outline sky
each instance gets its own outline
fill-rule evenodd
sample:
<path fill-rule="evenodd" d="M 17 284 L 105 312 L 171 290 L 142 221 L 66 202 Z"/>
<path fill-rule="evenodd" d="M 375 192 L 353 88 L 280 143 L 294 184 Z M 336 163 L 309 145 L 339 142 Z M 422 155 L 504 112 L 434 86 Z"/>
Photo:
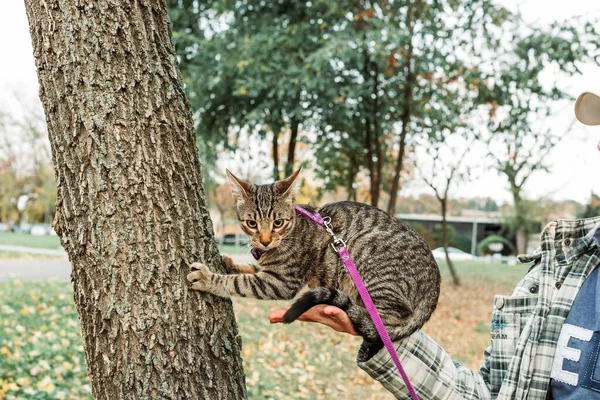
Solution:
<path fill-rule="evenodd" d="M 541 172 L 534 174 L 524 188 L 526 197 L 531 198 L 545 197 L 560 200 L 570 199 L 585 203 L 589 200 L 591 191 L 600 195 L 600 178 L 595 177 L 595 172 L 600 171 L 600 153 L 595 146 L 600 140 L 600 127 L 586 127 L 577 123 L 572 131 L 549 155 L 550 173 Z M 24 2 L 20 1 L 2 1 L 0 5 L 0 51 L 2 61 L 0 65 L 0 108 L 19 111 L 15 105 L 15 93 L 29 101 L 35 101 L 38 91 L 37 80 Z M 519 9 L 527 23 L 550 23 L 556 20 L 561 21 L 577 16 L 585 15 L 600 18 L 600 2 L 596 0 L 500 0 L 511 10 Z M 511 199 L 505 178 L 491 170 L 480 173 L 479 178 L 452 191 L 452 196 L 465 198 L 474 197 L 491 197 L 498 201 L 507 202 Z M 558 83 L 561 87 L 575 98 L 584 91 L 591 91 L 600 94 L 600 66 L 584 66 L 582 75 Z M 564 132 L 574 119 L 572 105 L 566 104 L 546 123 L 558 132 Z M 410 184 L 404 190 L 406 194 L 415 194 L 426 190 L 425 186 L 418 184 Z M 468 157 L 476 158 L 480 155 L 473 152 Z M 557 78 L 548 76 L 549 81 Z"/>

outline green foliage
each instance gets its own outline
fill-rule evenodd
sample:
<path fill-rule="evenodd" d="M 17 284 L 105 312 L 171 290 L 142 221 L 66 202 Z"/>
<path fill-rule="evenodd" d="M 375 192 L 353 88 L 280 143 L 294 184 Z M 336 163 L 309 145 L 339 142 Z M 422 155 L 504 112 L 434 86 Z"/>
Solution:
<path fill-rule="evenodd" d="M 496 202 L 493 200 L 489 198 L 487 198 L 483 209 L 486 211 L 490 212 L 494 212 L 499 210 L 499 208 Z"/>
<path fill-rule="evenodd" d="M 488 145 L 488 156 L 497 170 L 507 178 L 513 198 L 515 208 L 510 225 L 511 231 L 525 234 L 531 230 L 528 224 L 529 204 L 524 204 L 522 189 L 533 173 L 549 170 L 548 155 L 566 133 L 550 129 L 545 123 L 546 118 L 554 112 L 559 101 L 572 99 L 559 86 L 560 78 L 550 85 L 543 82 L 544 74 L 550 71 L 564 78 L 579 73 L 579 67 L 585 63 L 592 62 L 598 64 L 600 43 L 597 39 L 598 33 L 592 24 L 583 20 L 588 17 L 577 17 L 566 23 L 555 23 L 547 27 L 527 25 L 516 15 L 505 23 L 503 43 L 488 53 L 492 68 L 480 86 L 480 98 L 489 105 L 488 131 L 483 133 L 481 137 Z"/>
<path fill-rule="evenodd" d="M 313 112 L 325 102 L 329 103 L 333 99 L 327 94 L 334 76 L 329 58 L 322 54 L 325 38 L 330 36 L 337 20 L 344 17 L 341 4 L 323 2 L 266 2 L 257 0 L 244 2 L 210 2 L 200 5 L 195 2 L 170 0 L 168 4 L 173 25 L 174 39 L 187 94 L 197 118 L 203 162 L 213 163 L 215 159 L 214 145 L 224 144 L 226 149 L 236 148 L 236 136 L 242 130 L 257 131 L 264 139 L 269 135 L 278 136 L 282 130 L 300 124 L 306 127 Z"/>
<path fill-rule="evenodd" d="M 527 235 L 540 231 L 540 222 L 545 224 L 545 212 L 541 199 L 536 201 L 523 199 L 519 198 L 519 200 L 510 212 L 510 213 L 505 216 L 502 222 L 503 231 L 506 236 L 514 236 L 520 230 Z"/>
<path fill-rule="evenodd" d="M 472 241 L 472 237 L 469 235 L 455 235 L 454 238 L 453 243 L 453 247 L 455 247 L 459 249 L 468 253 L 471 253 Z"/>
<path fill-rule="evenodd" d="M 382 189 L 391 192 L 392 202 L 407 158 L 414 148 L 427 148 L 458 135 L 470 135 L 487 142 L 493 166 L 508 178 L 516 205 L 520 200 L 520 190 L 532 173 L 547 169 L 546 156 L 560 138 L 540 123 L 554 110 L 557 101 L 569 98 L 556 84 L 542 84 L 542 76 L 549 71 L 558 71 L 565 77 L 579 72 L 579 65 L 597 59 L 599 42 L 593 25 L 580 19 L 548 26 L 528 25 L 519 17 L 492 0 L 456 0 L 451 2 L 402 0 L 393 2 L 347 1 L 330 2 L 322 0 L 308 2 L 247 0 L 243 2 L 219 1 L 167 0 L 173 25 L 173 34 L 187 95 L 194 110 L 202 162 L 211 168 L 220 152 L 235 149 L 241 132 L 256 132 L 262 140 L 271 140 L 275 176 L 279 175 L 279 139 L 295 127 L 300 129 L 299 140 L 309 144 L 316 176 L 324 181 L 322 191 L 344 186 L 350 198 L 357 198 L 357 180 L 367 176 L 372 202 Z"/>
<path fill-rule="evenodd" d="M 436 224 L 434 227 L 432 237 L 435 244 L 435 248 L 439 247 L 443 247 L 443 241 L 442 237 L 443 231 L 442 233 L 443 228 L 442 224 Z M 447 234 L 448 246 L 454 247 L 454 239 L 456 231 L 453 225 L 447 224 Z"/>
<path fill-rule="evenodd" d="M 600 216 L 600 197 L 592 193 L 591 195 L 590 202 L 586 205 L 584 210 L 577 214 L 577 218 L 588 218 Z"/>
<path fill-rule="evenodd" d="M 414 223 L 410 224 L 410 225 L 412 229 L 413 229 L 426 240 L 432 250 L 433 249 L 439 247 L 438 244 L 437 246 L 438 242 L 434 237 L 433 232 L 431 229 L 426 228 L 423 224 L 419 223 Z"/>
<path fill-rule="evenodd" d="M 204 162 L 214 162 L 216 145 L 223 144 L 225 149 L 236 147 L 236 133 L 244 129 L 258 131 L 264 139 L 269 135 L 277 136 L 286 127 L 299 123 L 305 129 L 312 127 L 318 132 L 313 143 L 319 163 L 314 166 L 319 177 L 327 177 L 326 187 L 343 186 L 352 191 L 350 182 L 365 168 L 378 189 L 393 177 L 393 167 L 384 167 L 399 157 L 399 150 L 392 147 L 396 143 L 405 144 L 406 138 L 397 138 L 400 133 L 398 122 L 411 123 L 410 137 L 418 132 L 439 136 L 444 128 L 449 132 L 461 121 L 456 117 L 456 110 L 467 109 L 463 104 L 475 99 L 460 89 L 480 75 L 463 49 L 477 28 L 489 18 L 487 1 L 471 0 L 456 4 L 454 8 L 433 0 L 414 3 L 403 1 L 380 4 L 365 2 L 266 2 L 255 0 L 244 2 L 197 2 L 170 0 L 168 4 L 173 24 L 174 38 L 187 93 L 198 120 L 198 133 L 202 136 L 200 152 Z M 474 17 L 473 8 L 485 9 L 484 17 Z M 469 19 L 451 18 L 457 12 L 471 15 Z M 416 119 L 410 122 L 408 113 Z"/>

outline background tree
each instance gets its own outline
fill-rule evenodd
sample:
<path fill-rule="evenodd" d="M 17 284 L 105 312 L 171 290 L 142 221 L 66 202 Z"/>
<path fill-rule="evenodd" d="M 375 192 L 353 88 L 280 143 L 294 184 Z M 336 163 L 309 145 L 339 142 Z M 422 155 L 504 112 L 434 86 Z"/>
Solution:
<path fill-rule="evenodd" d="M 237 218 L 234 211 L 234 203 L 231 188 L 228 182 L 225 183 L 213 185 L 207 189 L 210 197 L 212 206 L 218 211 L 220 224 L 220 234 L 222 237 L 225 233 L 225 228 L 228 223 Z"/>
<path fill-rule="evenodd" d="M 55 213 L 56 197 L 56 188 L 47 131 L 42 108 L 39 100 L 29 101 L 20 96 L 15 95 L 16 102 L 20 105 L 21 114 L 17 119 L 13 119 L 13 129 L 18 130 L 20 139 L 19 144 L 20 149 L 17 156 L 24 161 L 22 172 L 26 172 L 28 188 L 27 193 L 22 193 L 28 196 L 28 200 L 24 209 L 20 211 L 19 223 L 23 222 L 23 215 L 26 215 L 28 222 L 38 222 L 51 223 Z"/>
<path fill-rule="evenodd" d="M 228 143 L 231 149 L 235 146 L 235 140 L 228 140 L 229 133 L 247 129 L 258 132 L 262 138 L 272 140 L 273 174 L 275 179 L 280 179 L 280 162 L 279 158 L 280 136 L 289 132 L 285 173 L 291 175 L 295 161 L 296 147 L 302 127 L 323 97 L 316 94 L 326 89 L 326 81 L 333 81 L 329 60 L 317 54 L 333 28 L 332 20 L 344 17 L 337 8 L 324 1 L 308 2 L 265 2 L 257 0 L 242 2 L 210 2 L 199 7 L 195 2 L 169 0 L 168 4 L 171 11 L 175 33 L 174 37 L 188 93 L 198 116 L 199 129 L 214 141 Z M 220 26 L 210 25 L 207 16 L 217 21 Z M 197 57 L 198 48 L 203 48 L 203 57 Z"/>
<path fill-rule="evenodd" d="M 524 253 L 527 245 L 528 227 L 527 218 L 528 208 L 523 195 L 524 186 L 532 175 L 539 171 L 549 171 L 548 156 L 564 135 L 549 128 L 545 122 L 554 112 L 562 99 L 571 99 L 558 85 L 559 80 L 551 84 L 543 83 L 543 74 L 549 70 L 560 71 L 563 76 L 570 76 L 579 72 L 578 66 L 586 62 L 597 62 L 598 49 L 597 32 L 589 22 L 577 24 L 578 19 L 567 24 L 553 24 L 548 27 L 527 26 L 516 14 L 507 23 L 506 27 L 496 41 L 498 49 L 488 55 L 489 71 L 481 82 L 480 92 L 483 100 L 488 103 L 489 119 L 488 130 L 482 132 L 482 140 L 487 144 L 488 154 L 494 168 L 507 178 L 514 203 L 514 214 L 511 225 L 516 235 L 518 252 Z"/>
<path fill-rule="evenodd" d="M 173 399 L 191 398 L 240 399 L 246 397 L 238 336 L 230 302 L 190 291 L 185 278 L 192 261 L 200 260 L 218 269 L 220 261 L 205 201 L 190 109 L 184 95 L 170 39 L 170 26 L 164 2 L 156 0 L 139 3 L 99 1 L 65 7 L 57 0 L 25 1 L 40 85 L 40 95 L 46 114 L 58 189 L 54 227 L 71 260 L 75 301 L 80 318 L 87 366 L 94 399 L 152 398 Z"/>
<path fill-rule="evenodd" d="M 447 221 L 449 194 L 452 186 L 468 178 L 470 170 L 469 166 L 465 165 L 465 157 L 471 146 L 473 140 L 459 140 L 447 138 L 445 140 L 437 142 L 427 148 L 428 157 L 431 159 L 431 163 L 427 166 L 427 172 L 422 168 L 420 168 L 420 174 L 427 185 L 431 188 L 440 204 L 442 221 L 441 227 L 442 245 L 444 249 L 446 257 L 446 261 L 452 277 L 455 286 L 460 286 L 460 280 L 448 252 L 448 248 L 450 244 L 449 235 L 449 230 Z M 455 141 L 451 145 L 449 141 Z"/>
<path fill-rule="evenodd" d="M 289 137 L 287 171 L 295 161 L 294 145 L 299 139 L 311 143 L 317 162 L 313 165 L 317 175 L 325 180 L 326 187 L 342 186 L 353 199 L 357 180 L 368 177 L 370 203 L 379 206 L 389 191 L 388 212 L 394 213 L 407 161 L 407 152 L 425 144 L 432 126 L 446 126 L 461 117 L 453 114 L 427 113 L 437 92 L 452 91 L 458 82 L 479 96 L 478 102 L 487 104 L 491 135 L 480 134 L 489 144 L 499 170 L 508 172 L 519 167 L 523 159 L 531 159 L 524 150 L 517 156 L 503 153 L 508 144 L 539 140 L 548 135 L 534 122 L 564 97 L 555 86 L 543 85 L 540 80 L 543 71 L 557 67 L 568 74 L 576 72 L 577 64 L 590 59 L 595 45 L 595 30 L 588 24 L 543 27 L 527 26 L 518 16 L 491 0 L 465 0 L 446 2 L 432 0 L 312 2 L 279 1 L 203 2 L 169 0 L 169 4 L 174 21 L 175 39 L 186 85 L 200 127 L 207 142 L 227 143 L 226 149 L 235 147 L 240 132 L 256 131 L 261 139 L 270 141 L 274 176 L 280 174 L 282 135 Z M 205 158 L 214 157 L 213 147 L 209 146 Z M 514 166 L 505 166 L 507 160 L 517 160 Z M 517 179 L 512 191 L 523 184 Z"/>
<path fill-rule="evenodd" d="M 387 209 L 392 215 L 395 211 L 400 184 L 401 174 L 405 168 L 405 158 L 407 147 L 423 137 L 432 138 L 430 132 L 433 126 L 441 131 L 449 125 L 456 125 L 465 115 L 467 110 L 471 110 L 472 96 L 467 92 L 472 89 L 472 81 L 479 79 L 477 49 L 471 44 L 476 36 L 487 31 L 487 26 L 499 12 L 499 8 L 489 1 L 467 0 L 449 4 L 432 0 L 418 1 L 392 2 L 383 12 L 391 22 L 390 43 L 386 48 L 391 49 L 390 59 L 396 60 L 384 68 L 386 77 L 397 75 L 398 83 L 402 89 L 398 93 L 391 87 L 389 98 L 394 101 L 390 109 L 394 111 L 390 117 L 391 121 L 397 121 L 395 132 L 397 139 L 394 175 L 391 179 L 390 198 Z M 438 112 L 445 104 L 454 105 L 458 113 L 446 113 Z M 468 90 L 463 90 L 460 96 L 440 98 L 447 94 L 456 92 L 457 83 Z M 397 37 L 402 38 L 393 48 L 392 45 Z M 449 101 L 459 102 L 453 104 Z"/>
<path fill-rule="evenodd" d="M 48 222 L 54 213 L 56 187 L 53 181 L 53 172 L 50 158 L 49 145 L 39 102 L 30 102 L 15 94 L 13 104 L 14 108 L 10 115 L 0 114 L 0 220 L 14 223 L 18 225 L 27 219 L 31 222 Z"/>

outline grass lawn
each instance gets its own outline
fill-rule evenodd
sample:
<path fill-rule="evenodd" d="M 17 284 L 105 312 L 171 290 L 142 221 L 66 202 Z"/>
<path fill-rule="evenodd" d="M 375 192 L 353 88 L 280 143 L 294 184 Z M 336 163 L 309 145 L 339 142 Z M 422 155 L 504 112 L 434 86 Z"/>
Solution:
<path fill-rule="evenodd" d="M 0 245 L 10 245 L 41 248 L 54 249 L 61 247 L 59 238 L 56 236 L 47 235 L 41 236 L 36 236 L 22 233 L 4 232 L 0 232 Z"/>
<path fill-rule="evenodd" d="M 270 310 L 286 306 L 288 302 L 261 301 L 249 299 L 234 299 L 234 308 L 243 342 L 243 355 L 249 399 L 338 399 L 343 398 L 390 399 L 394 398 L 358 368 L 354 361 L 361 339 L 336 333 L 324 327 L 311 324 L 270 325 L 266 316 Z M 70 283 L 48 282 L 23 283 L 18 281 L 0 282 L 0 399 L 91 399 L 77 317 Z M 510 293 L 528 267 L 473 263 L 456 265 L 463 283 L 459 289 L 452 286 L 445 265 L 441 266 L 444 279 L 438 308 L 424 329 L 449 352 L 454 360 L 476 369 L 481 362 L 483 350 L 489 343 L 489 326 L 494 293 Z"/>

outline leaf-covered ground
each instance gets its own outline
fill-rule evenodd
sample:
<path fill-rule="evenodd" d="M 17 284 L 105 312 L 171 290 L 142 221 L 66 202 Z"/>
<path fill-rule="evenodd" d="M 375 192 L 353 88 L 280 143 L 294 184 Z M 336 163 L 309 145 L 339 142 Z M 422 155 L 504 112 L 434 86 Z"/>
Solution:
<path fill-rule="evenodd" d="M 361 339 L 336 333 L 324 327 L 312 324 L 270 325 L 266 316 L 270 310 L 285 306 L 285 302 L 269 302 L 244 299 L 233 302 L 243 341 L 243 354 L 250 399 L 330 399 L 345 398 L 392 399 L 390 395 L 356 366 L 354 359 Z M 71 284 L 62 282 L 47 282 L 25 283 L 18 281 L 0 282 L 0 399 L 91 399 L 86 372 L 78 319 L 72 297 Z M 458 266 L 464 284 L 458 289 L 454 288 L 445 275 L 438 309 L 424 328 L 457 360 L 476 369 L 481 362 L 482 352 L 489 342 L 489 325 L 493 293 L 509 293 L 526 269 L 522 267 L 471 264 Z"/>
<path fill-rule="evenodd" d="M 91 398 L 91 391 L 87 378 L 78 318 L 73 301 L 71 285 L 67 283 L 48 282 L 26 283 L 19 281 L 0 281 L 0 399 L 76 399 Z"/>

